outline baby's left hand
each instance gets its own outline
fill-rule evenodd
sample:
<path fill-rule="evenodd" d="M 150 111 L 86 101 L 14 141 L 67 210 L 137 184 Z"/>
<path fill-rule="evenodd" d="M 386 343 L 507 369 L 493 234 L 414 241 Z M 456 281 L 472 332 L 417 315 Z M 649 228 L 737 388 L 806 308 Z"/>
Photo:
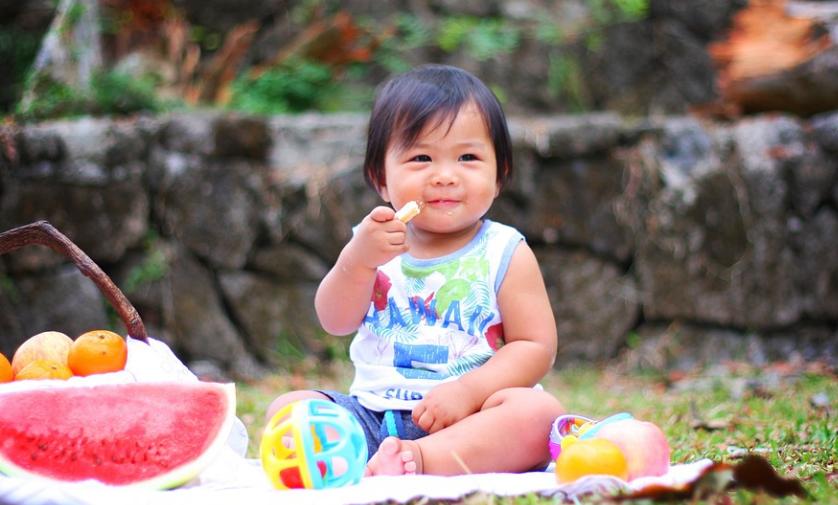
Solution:
<path fill-rule="evenodd" d="M 452 381 L 435 386 L 419 403 L 412 412 L 412 417 L 415 424 L 430 433 L 435 432 L 450 426 L 481 409 L 481 405 L 470 390 L 462 383 L 458 381 Z"/>

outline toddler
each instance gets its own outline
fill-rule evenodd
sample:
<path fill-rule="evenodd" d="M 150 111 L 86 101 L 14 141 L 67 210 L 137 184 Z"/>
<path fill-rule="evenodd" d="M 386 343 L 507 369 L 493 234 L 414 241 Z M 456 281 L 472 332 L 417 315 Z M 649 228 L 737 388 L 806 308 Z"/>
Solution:
<path fill-rule="evenodd" d="M 553 365 L 557 350 L 556 325 L 537 260 L 518 230 L 483 217 L 512 175 L 512 151 L 504 114 L 495 96 L 481 81 L 461 69 L 431 64 L 392 78 L 379 89 L 370 119 L 364 173 L 366 181 L 390 206 L 375 207 L 354 229 L 353 235 L 320 285 L 314 303 L 323 328 L 333 335 L 355 334 L 349 350 L 356 373 L 348 395 L 334 391 L 293 391 L 276 398 L 267 411 L 267 419 L 288 403 L 306 398 L 327 399 L 349 409 L 365 429 L 371 455 L 366 475 L 432 474 L 445 475 L 493 472 L 519 472 L 542 468 L 549 462 L 548 437 L 552 422 L 565 412 L 560 402 L 537 385 Z M 422 211 L 406 224 L 395 217 L 395 211 L 414 200 Z"/>

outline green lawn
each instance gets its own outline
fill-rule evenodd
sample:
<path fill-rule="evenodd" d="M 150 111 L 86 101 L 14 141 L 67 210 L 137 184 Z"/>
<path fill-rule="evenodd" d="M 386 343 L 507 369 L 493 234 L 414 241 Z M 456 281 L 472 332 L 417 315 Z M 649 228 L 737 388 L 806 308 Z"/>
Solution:
<path fill-rule="evenodd" d="M 811 497 L 804 499 L 795 497 L 775 498 L 761 492 L 734 490 L 699 501 L 703 503 L 838 503 L 838 377 L 835 370 L 818 364 L 794 364 L 784 363 L 757 368 L 740 364 L 726 364 L 698 372 L 668 375 L 627 373 L 619 365 L 579 367 L 557 370 L 544 381 L 545 388 L 559 398 L 571 413 L 599 419 L 618 412 L 629 412 L 636 418 L 656 422 L 669 437 L 674 465 L 706 458 L 735 465 L 747 454 L 754 453 L 768 460 L 781 477 L 798 479 Z M 238 414 L 248 428 L 251 438 L 250 457 L 258 457 L 258 447 L 266 406 L 276 395 L 289 390 L 316 387 L 346 390 L 352 376 L 351 366 L 339 361 L 324 370 L 279 374 L 251 384 L 238 384 Z M 483 496 L 480 502 L 553 503 L 553 498 L 504 498 Z"/>

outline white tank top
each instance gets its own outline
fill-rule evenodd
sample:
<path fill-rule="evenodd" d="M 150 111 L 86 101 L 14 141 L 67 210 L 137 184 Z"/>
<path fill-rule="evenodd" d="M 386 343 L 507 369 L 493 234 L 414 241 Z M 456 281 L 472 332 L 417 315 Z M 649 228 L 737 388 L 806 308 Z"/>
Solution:
<path fill-rule="evenodd" d="M 503 343 L 502 321 L 497 306 L 497 294 L 515 248 L 524 238 L 515 228 L 485 219 L 483 225 L 474 238 L 463 249 L 440 258 L 420 260 L 405 253 L 380 267 L 369 310 L 350 347 L 350 357 L 357 371 L 349 393 L 358 397 L 360 403 L 371 410 L 411 410 L 433 386 L 446 381 L 451 381 L 486 362 Z"/>

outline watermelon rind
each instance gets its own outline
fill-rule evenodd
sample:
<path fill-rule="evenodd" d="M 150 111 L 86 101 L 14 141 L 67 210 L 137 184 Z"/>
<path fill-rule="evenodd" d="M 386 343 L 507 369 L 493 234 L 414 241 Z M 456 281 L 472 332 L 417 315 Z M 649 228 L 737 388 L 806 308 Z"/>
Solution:
<path fill-rule="evenodd" d="M 8 476 L 25 478 L 53 483 L 97 480 L 107 485 L 132 488 L 157 489 L 169 489 L 181 486 L 192 480 L 217 459 L 226 444 L 235 421 L 236 403 L 235 383 L 185 382 L 157 382 L 98 385 L 78 388 L 46 388 L 0 394 L 0 472 Z M 179 435 L 204 437 L 205 442 L 199 454 L 192 454 L 189 459 L 181 462 L 159 474 L 144 475 L 142 469 L 136 470 L 136 478 L 126 482 L 110 482 L 107 468 L 98 474 L 65 476 L 55 474 L 61 472 L 61 467 L 55 461 L 51 467 L 41 467 L 34 464 L 24 466 L 11 460 L 11 454 L 24 444 L 27 430 L 24 426 L 31 427 L 31 431 L 43 434 L 46 429 L 54 436 L 66 432 L 72 436 L 84 428 L 77 425 L 85 424 L 89 432 L 101 432 L 95 420 L 70 426 L 59 426 L 59 420 L 75 419 L 74 412 L 80 409 L 62 405 L 68 402 L 44 401 L 44 393 L 58 395 L 74 389 L 93 398 L 114 398 L 107 395 L 117 391 L 127 405 L 134 406 L 133 401 L 143 397 L 143 391 L 167 391 L 174 396 L 170 401 L 175 403 L 189 401 L 177 394 L 201 390 L 220 396 L 223 410 L 212 416 L 208 412 L 196 419 L 185 420 L 171 419 L 161 422 L 167 426 L 175 426 L 170 435 L 158 436 L 159 441 L 172 445 L 179 439 L 178 426 L 190 431 Z M 153 406 L 140 402 L 135 419 L 125 419 L 123 425 L 135 425 L 134 434 L 142 435 L 142 427 L 148 423 L 160 423 L 172 406 L 165 404 Z M 26 414 L 15 410 L 25 399 L 26 394 L 36 394 L 40 403 L 46 403 L 51 414 L 46 416 L 36 413 Z M 108 410 L 118 411 L 120 399 L 108 406 Z M 118 441 L 133 441 L 138 444 L 138 440 L 124 435 Z M 85 445 L 75 440 L 74 449 L 83 449 Z M 196 433 L 195 428 L 206 431 Z M 64 468 L 71 466 L 65 462 Z"/>

